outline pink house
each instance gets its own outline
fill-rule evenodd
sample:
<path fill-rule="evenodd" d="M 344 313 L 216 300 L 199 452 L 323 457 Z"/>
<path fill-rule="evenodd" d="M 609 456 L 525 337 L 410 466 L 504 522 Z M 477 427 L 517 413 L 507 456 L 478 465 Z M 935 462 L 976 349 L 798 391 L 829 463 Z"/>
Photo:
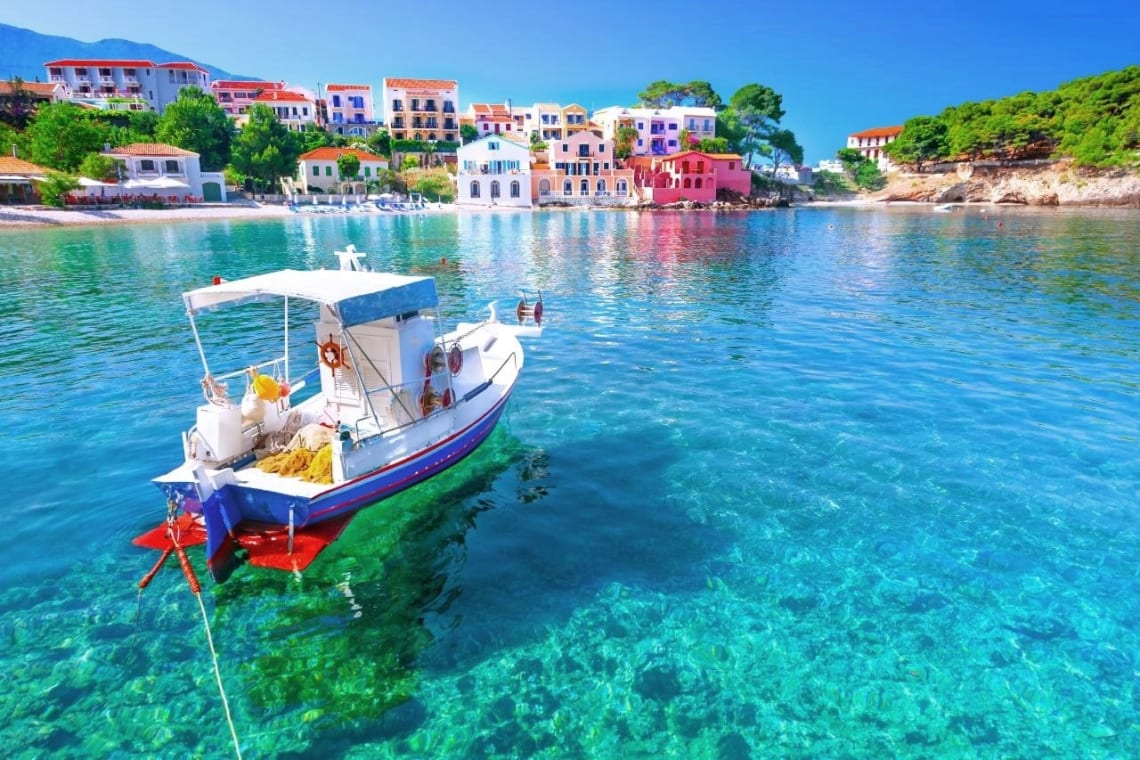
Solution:
<path fill-rule="evenodd" d="M 709 154 L 696 151 L 686 151 L 664 156 L 636 156 L 629 159 L 626 165 L 634 169 L 634 181 L 644 200 L 662 204 L 672 203 L 684 200 L 707 203 L 716 200 L 718 187 L 729 189 L 748 195 L 751 188 L 751 172 L 742 166 L 741 156 L 734 154 Z"/>

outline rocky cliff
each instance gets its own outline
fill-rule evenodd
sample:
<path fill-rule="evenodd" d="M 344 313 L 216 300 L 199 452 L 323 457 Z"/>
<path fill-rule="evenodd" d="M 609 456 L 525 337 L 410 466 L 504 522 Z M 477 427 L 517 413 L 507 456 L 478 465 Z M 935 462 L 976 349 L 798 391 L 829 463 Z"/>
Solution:
<path fill-rule="evenodd" d="M 1106 206 L 1140 208 L 1140 172 L 1121 170 L 1094 170 L 1076 167 L 1064 161 L 1032 166 L 1000 166 L 964 163 L 949 172 L 919 174 L 891 173 L 887 188 L 869 195 L 872 200 L 942 203 L 957 202 L 1002 203 L 1042 206 Z"/>

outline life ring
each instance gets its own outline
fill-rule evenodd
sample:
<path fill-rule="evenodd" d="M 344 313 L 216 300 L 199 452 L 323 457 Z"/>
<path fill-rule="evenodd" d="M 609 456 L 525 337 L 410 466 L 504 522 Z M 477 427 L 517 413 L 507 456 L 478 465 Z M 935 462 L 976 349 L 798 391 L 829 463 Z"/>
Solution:
<path fill-rule="evenodd" d="M 447 365 L 450 372 L 454 377 L 461 373 L 463 362 L 463 354 L 458 344 L 453 344 L 448 352 L 447 361 Z"/>
<path fill-rule="evenodd" d="M 334 340 L 331 334 L 329 340 L 319 344 L 319 354 L 321 363 L 334 371 L 344 367 L 345 363 L 342 346 Z"/>
<path fill-rule="evenodd" d="M 451 407 L 453 400 L 451 390 L 450 388 L 445 388 L 442 395 L 441 399 L 441 403 L 442 407 L 446 409 Z"/>

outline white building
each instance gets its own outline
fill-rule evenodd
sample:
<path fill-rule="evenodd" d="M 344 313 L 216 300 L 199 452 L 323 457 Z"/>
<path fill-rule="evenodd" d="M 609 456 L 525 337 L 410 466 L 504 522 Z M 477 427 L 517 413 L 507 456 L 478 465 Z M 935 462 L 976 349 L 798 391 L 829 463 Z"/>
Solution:
<path fill-rule="evenodd" d="M 488 206 L 531 207 L 532 203 L 530 150 L 527 146 L 501 135 L 490 135 L 457 148 L 457 204 Z"/>
<path fill-rule="evenodd" d="M 633 146 L 632 155 L 667 155 L 690 149 L 692 145 L 681 145 L 680 135 L 682 131 L 687 131 L 692 141 L 715 137 L 716 113 L 712 107 L 674 106 L 667 109 L 661 109 L 613 106 L 594 111 L 592 119 L 602 130 L 603 136 L 616 142 L 619 128 L 629 126 L 637 130 L 638 136 Z"/>
<path fill-rule="evenodd" d="M 123 176 L 117 191 L 138 196 L 157 196 L 172 202 L 225 202 L 227 198 L 224 174 L 220 172 L 204 172 L 200 170 L 199 154 L 173 146 L 159 143 L 137 143 L 104 151 L 104 154 L 120 162 L 123 166 Z"/>
<path fill-rule="evenodd" d="M 874 162 L 881 172 L 886 172 L 894 169 L 887 155 L 881 148 L 897 139 L 902 130 L 901 126 L 886 127 L 874 128 L 849 135 L 847 144 L 847 148 L 857 150 L 870 161 Z"/>
<path fill-rule="evenodd" d="M 347 136 L 366 137 L 376 130 L 376 123 L 371 85 L 329 83 L 326 87 L 325 105 L 327 112 L 328 130 L 333 133 Z"/>
<path fill-rule="evenodd" d="M 308 92 L 300 89 L 293 90 L 278 90 L 261 93 L 252 100 L 253 104 L 262 104 L 268 106 L 275 114 L 280 122 L 292 131 L 303 131 L 308 124 L 315 124 L 317 120 L 316 98 Z"/>
<path fill-rule="evenodd" d="M 106 110 L 151 110 L 162 113 L 168 105 L 176 100 L 182 88 L 192 86 L 211 92 L 209 72 L 192 62 L 176 62 L 159 64 L 146 60 L 62 59 L 45 63 L 49 82 L 64 84 L 66 99 Z"/>

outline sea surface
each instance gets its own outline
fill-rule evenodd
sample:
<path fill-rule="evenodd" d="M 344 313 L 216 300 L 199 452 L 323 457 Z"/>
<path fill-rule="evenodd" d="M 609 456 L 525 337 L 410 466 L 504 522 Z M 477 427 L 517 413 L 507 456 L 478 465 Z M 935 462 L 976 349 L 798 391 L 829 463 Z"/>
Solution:
<path fill-rule="evenodd" d="M 803 208 L 768 212 L 583 212 L 341 216 L 0 231 L 0 674 L 0 746 L 13 758 L 232 758 L 235 735 L 244 758 L 880 758 L 887 757 L 1120 758 L 1140 756 L 1140 222 L 1137 212 L 985 209 L 940 214 L 914 209 Z M 520 290 L 543 293 L 548 329 L 526 345 L 526 365 L 504 421 L 480 451 L 440 477 L 365 511 L 302 576 L 246 567 L 221 587 L 208 580 L 200 548 L 190 553 L 203 585 L 200 606 L 173 560 L 142 593 L 137 584 L 157 557 L 130 540 L 164 519 L 164 499 L 149 481 L 181 460 L 180 434 L 192 423 L 202 371 L 180 301 L 182 290 L 277 268 L 335 267 L 332 251 L 353 242 L 375 269 L 436 275 L 447 319 L 477 319 L 491 300 L 512 306 Z"/>

